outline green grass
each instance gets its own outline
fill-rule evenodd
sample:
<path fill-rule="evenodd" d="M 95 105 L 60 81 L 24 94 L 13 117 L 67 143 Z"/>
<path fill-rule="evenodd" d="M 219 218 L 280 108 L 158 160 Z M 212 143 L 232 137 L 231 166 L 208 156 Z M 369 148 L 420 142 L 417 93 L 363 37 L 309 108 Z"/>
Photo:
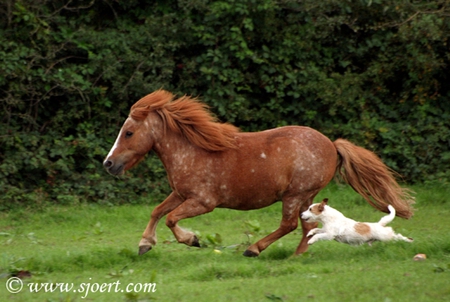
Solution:
<path fill-rule="evenodd" d="M 158 227 L 158 245 L 146 255 L 137 256 L 137 246 L 154 205 L 146 206 L 142 205 L 113 207 L 84 204 L 68 206 L 51 206 L 40 209 L 17 209 L 0 214 L 0 301 L 273 301 L 441 301 L 450 300 L 450 204 L 447 200 L 449 190 L 447 185 L 414 186 L 417 193 L 416 215 L 410 220 L 395 219 L 391 225 L 396 231 L 415 239 L 415 243 L 393 242 L 354 247 L 334 242 L 318 242 L 303 256 L 292 256 L 300 239 L 301 231 L 297 230 L 274 243 L 257 258 L 245 258 L 242 254 L 249 242 L 254 242 L 277 228 L 281 217 L 281 203 L 265 209 L 245 212 L 218 209 L 211 213 L 181 222 L 181 226 L 198 232 L 203 248 L 191 248 L 175 242 L 172 234 L 162 220 Z M 328 196 L 331 205 L 349 217 L 362 221 L 378 221 L 383 214 L 374 210 L 349 188 L 332 184 L 321 192 L 315 201 Z M 120 290 L 131 284 L 156 283 L 156 291 L 148 293 L 140 292 L 129 293 L 121 292 L 105 292 L 73 292 L 88 284 L 92 287 L 120 282 Z M 21 270 L 31 272 L 31 278 L 24 278 L 24 289 L 18 294 L 9 293 L 5 286 L 10 274 Z M 74 288 L 68 292 L 30 292 L 29 287 L 46 283 L 74 283 Z M 416 262 L 411 259 L 418 253 L 426 253 L 427 261 Z"/>

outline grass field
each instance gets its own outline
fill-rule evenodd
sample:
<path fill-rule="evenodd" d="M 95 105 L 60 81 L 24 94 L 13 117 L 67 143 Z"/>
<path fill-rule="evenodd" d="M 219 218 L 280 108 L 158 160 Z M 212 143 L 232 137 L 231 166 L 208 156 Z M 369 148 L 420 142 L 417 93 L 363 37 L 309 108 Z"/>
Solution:
<path fill-rule="evenodd" d="M 242 301 L 450 301 L 450 203 L 448 197 L 450 190 L 447 184 L 435 185 L 414 187 L 417 193 L 416 214 L 411 220 L 395 219 L 391 225 L 396 231 L 415 239 L 413 243 L 400 242 L 380 243 L 355 247 L 333 242 L 317 242 L 303 256 L 292 256 L 301 236 L 300 230 L 295 231 L 274 243 L 257 258 L 245 258 L 242 254 L 249 242 L 254 242 L 277 228 L 281 217 L 281 203 L 262 210 L 245 212 L 217 209 L 212 213 L 183 221 L 179 224 L 198 233 L 203 248 L 192 248 L 175 242 L 172 234 L 162 221 L 158 227 L 158 244 L 151 252 L 137 257 L 137 246 L 154 205 L 141 205 L 112 207 L 89 204 L 80 204 L 69 206 L 51 206 L 39 209 L 17 209 L 0 214 L 0 301 Z M 374 210 L 348 187 L 332 184 L 320 193 L 316 201 L 328 196 L 331 205 L 349 217 L 362 221 L 378 221 L 384 214 Z M 23 279 L 23 289 L 18 293 L 9 293 L 6 285 L 18 290 L 19 282 L 9 277 L 18 273 L 32 276 Z M 416 253 L 426 253 L 427 260 L 418 262 L 412 260 Z"/>

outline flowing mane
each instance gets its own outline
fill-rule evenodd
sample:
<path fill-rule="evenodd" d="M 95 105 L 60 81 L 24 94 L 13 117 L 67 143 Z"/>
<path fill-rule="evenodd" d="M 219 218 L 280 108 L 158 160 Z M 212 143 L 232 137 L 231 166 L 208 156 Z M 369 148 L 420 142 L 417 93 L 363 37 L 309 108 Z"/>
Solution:
<path fill-rule="evenodd" d="M 158 90 L 142 98 L 133 105 L 130 110 L 130 117 L 136 120 L 143 120 L 148 117 L 149 112 L 154 111 L 158 113 L 162 119 L 166 130 L 167 128 L 186 137 L 191 143 L 208 151 L 222 151 L 231 148 L 236 148 L 235 135 L 239 132 L 238 128 L 230 124 L 224 123 L 219 123 L 209 110 L 207 105 L 198 101 L 197 99 L 186 96 L 176 99 L 172 93 L 164 90 Z"/>

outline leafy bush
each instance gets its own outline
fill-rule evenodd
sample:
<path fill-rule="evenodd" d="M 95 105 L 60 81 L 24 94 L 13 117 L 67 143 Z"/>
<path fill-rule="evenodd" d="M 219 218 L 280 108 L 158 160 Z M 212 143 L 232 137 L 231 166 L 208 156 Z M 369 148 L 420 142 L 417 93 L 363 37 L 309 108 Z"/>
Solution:
<path fill-rule="evenodd" d="M 450 148 L 450 110 L 448 38 L 450 34 L 449 7 L 445 1 L 417 1 L 413 2 L 373 0 L 345 1 L 244 0 L 224 1 L 189 0 L 151 1 L 86 1 L 8 0 L 0 3 L 0 80 L 2 115 L 0 125 L 0 174 L 1 206 L 6 208 L 16 204 L 40 203 L 49 200 L 60 203 L 87 201 L 110 203 L 141 202 L 142 197 L 160 201 L 169 191 L 162 165 L 153 156 L 122 179 L 116 179 L 104 173 L 101 164 L 132 104 L 141 97 L 161 87 L 179 94 L 198 95 L 211 106 L 220 119 L 234 123 L 247 132 L 291 124 L 309 125 L 333 139 L 344 137 L 379 154 L 388 165 L 402 174 L 406 181 L 449 180 Z"/>

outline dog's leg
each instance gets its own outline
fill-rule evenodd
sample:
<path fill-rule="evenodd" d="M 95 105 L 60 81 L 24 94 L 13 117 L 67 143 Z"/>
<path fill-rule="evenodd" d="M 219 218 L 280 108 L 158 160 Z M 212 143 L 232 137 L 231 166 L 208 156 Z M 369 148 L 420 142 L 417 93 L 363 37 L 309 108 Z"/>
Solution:
<path fill-rule="evenodd" d="M 331 233 L 326 233 L 322 231 L 322 233 L 317 234 L 312 237 L 308 242 L 308 245 L 311 245 L 318 241 L 327 240 L 334 240 L 334 235 L 330 234 Z"/>
<path fill-rule="evenodd" d="M 408 242 L 413 242 L 413 239 L 412 238 L 408 238 L 400 234 L 394 234 L 394 240 L 400 240 Z"/>
<path fill-rule="evenodd" d="M 325 232 L 320 228 L 315 228 L 311 230 L 310 230 L 307 235 L 306 237 L 311 237 L 317 234 Z"/>

